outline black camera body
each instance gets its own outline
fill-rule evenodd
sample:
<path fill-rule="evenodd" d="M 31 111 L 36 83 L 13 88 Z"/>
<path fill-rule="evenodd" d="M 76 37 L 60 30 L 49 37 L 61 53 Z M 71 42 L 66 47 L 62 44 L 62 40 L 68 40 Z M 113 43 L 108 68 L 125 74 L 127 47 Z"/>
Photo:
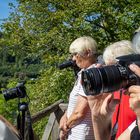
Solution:
<path fill-rule="evenodd" d="M 132 85 L 140 85 L 140 78 L 129 69 L 129 65 L 133 63 L 134 63 L 139 66 L 140 66 L 140 55 L 138 54 L 130 54 L 132 55 L 127 55 L 119 57 L 116 58 L 117 62 L 117 64 L 115 65 L 105 66 L 98 68 L 94 68 L 86 69 L 86 70 L 82 72 L 82 82 L 83 88 L 87 96 L 88 95 L 97 95 L 101 93 L 106 93 L 116 91 L 123 88 L 125 89 Z"/>
<path fill-rule="evenodd" d="M 18 98 L 22 98 L 26 97 L 26 91 L 25 82 L 21 82 L 20 84 L 19 82 L 15 88 L 11 88 L 6 90 L 3 90 L 2 93 L 6 101 L 10 100 L 11 99 Z"/>

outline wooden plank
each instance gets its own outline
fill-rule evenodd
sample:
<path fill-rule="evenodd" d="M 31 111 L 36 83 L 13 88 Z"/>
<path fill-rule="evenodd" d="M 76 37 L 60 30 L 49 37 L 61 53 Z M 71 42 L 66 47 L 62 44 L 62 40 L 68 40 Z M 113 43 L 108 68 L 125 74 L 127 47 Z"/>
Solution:
<path fill-rule="evenodd" d="M 40 120 L 48 115 L 58 109 L 59 105 L 59 104 L 63 102 L 63 100 L 62 99 L 58 101 L 46 108 L 40 111 L 31 117 L 32 119 L 32 123 L 34 123 Z"/>
<path fill-rule="evenodd" d="M 54 113 L 51 113 L 47 124 L 44 132 L 42 138 L 42 140 L 48 140 L 52 130 L 54 123 L 56 118 Z"/>
<path fill-rule="evenodd" d="M 58 140 L 59 138 L 59 133 L 60 129 L 59 131 L 59 125 L 57 120 L 55 118 L 55 121 L 52 129 L 51 136 L 51 140 Z"/>
<path fill-rule="evenodd" d="M 56 117 L 52 130 L 51 135 L 51 140 L 59 140 L 59 130 L 60 132 L 59 127 L 59 122 L 62 116 L 66 110 L 68 105 L 68 104 L 61 103 L 60 105 L 59 103 L 59 109 L 54 112 L 54 113 Z"/>

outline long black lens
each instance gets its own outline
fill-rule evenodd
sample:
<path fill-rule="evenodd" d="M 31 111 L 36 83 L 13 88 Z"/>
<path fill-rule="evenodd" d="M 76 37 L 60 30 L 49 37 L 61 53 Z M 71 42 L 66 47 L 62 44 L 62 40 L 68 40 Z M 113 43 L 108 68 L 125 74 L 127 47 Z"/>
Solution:
<path fill-rule="evenodd" d="M 88 69 L 82 72 L 82 82 L 83 88 L 86 94 L 89 95 L 98 95 L 96 94 L 111 92 L 119 89 L 123 87 L 121 86 L 127 85 L 128 75 L 127 71 L 125 67 L 116 66 L 114 65 L 110 65 L 112 66 L 107 66 L 99 68 L 94 68 Z"/>
<path fill-rule="evenodd" d="M 61 64 L 58 65 L 58 68 L 61 70 L 69 67 L 73 67 L 75 64 L 75 62 L 74 61 L 70 59 L 71 60 L 66 61 Z"/>

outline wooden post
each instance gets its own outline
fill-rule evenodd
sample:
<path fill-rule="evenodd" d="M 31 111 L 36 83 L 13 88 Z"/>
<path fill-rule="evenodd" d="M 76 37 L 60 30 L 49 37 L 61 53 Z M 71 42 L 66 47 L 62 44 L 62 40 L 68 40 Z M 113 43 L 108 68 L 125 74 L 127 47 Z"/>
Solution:
<path fill-rule="evenodd" d="M 67 108 L 67 104 L 62 103 L 59 105 L 59 109 L 54 112 L 54 113 L 56 117 L 56 121 L 55 119 L 54 125 L 52 129 L 51 136 L 51 140 L 58 140 L 59 138 L 59 130 L 60 132 L 59 127 L 59 122 L 60 120 Z"/>
<path fill-rule="evenodd" d="M 34 115 L 32 117 L 32 123 L 34 123 L 40 120 L 50 114 L 50 116 L 47 124 L 45 128 L 45 130 L 42 137 L 42 140 L 50 140 L 48 139 L 55 140 L 59 140 L 59 122 L 62 116 L 66 110 L 67 108 L 67 104 L 64 104 L 62 99 L 61 99 L 50 106 L 40 111 Z"/>
<path fill-rule="evenodd" d="M 48 140 L 52 130 L 54 123 L 56 118 L 54 113 L 50 113 L 52 114 L 50 116 L 47 124 L 45 130 L 43 134 L 42 140 Z"/>

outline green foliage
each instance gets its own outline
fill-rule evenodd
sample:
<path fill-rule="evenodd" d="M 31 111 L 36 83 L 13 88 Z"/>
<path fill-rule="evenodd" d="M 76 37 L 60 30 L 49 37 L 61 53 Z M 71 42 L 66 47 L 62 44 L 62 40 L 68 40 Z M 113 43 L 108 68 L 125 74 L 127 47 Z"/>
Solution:
<path fill-rule="evenodd" d="M 68 58 L 68 49 L 71 42 L 76 38 L 84 35 L 93 37 L 98 43 L 98 48 L 101 53 L 108 44 L 113 42 L 126 39 L 130 40 L 135 29 L 139 28 L 140 20 L 140 9 L 138 4 L 139 0 L 129 0 L 125 1 L 115 0 L 69 0 L 33 0 L 35 1 L 27 0 L 16 0 L 20 3 L 17 8 L 12 4 L 9 4 L 13 10 L 9 17 L 1 26 L 2 29 L 0 35 L 0 63 L 2 67 L 0 69 L 0 76 L 1 87 L 15 87 L 18 80 L 27 80 L 27 92 L 31 99 L 30 109 L 32 114 L 33 114 L 53 103 L 61 98 L 66 102 L 74 81 L 74 75 L 72 70 L 68 69 L 60 71 L 56 68 L 57 64 L 62 62 Z M 9 101 L 6 105 L 2 95 L 0 99 L 1 107 L 1 112 L 7 119 L 15 118 L 16 110 L 16 99 Z M 42 121 L 34 125 L 34 127 L 38 134 L 42 135 L 43 128 L 46 122 L 46 118 L 45 121 Z M 7 58 L 10 56 L 15 59 L 11 61 Z M 34 76 L 34 79 L 30 78 Z"/>
<path fill-rule="evenodd" d="M 34 112 L 32 113 L 36 113 L 37 111 L 42 109 L 49 105 L 50 105 L 56 101 L 62 98 L 62 100 L 63 98 L 66 102 L 69 95 L 70 90 L 72 86 L 71 80 L 72 82 L 74 78 L 72 71 L 60 71 L 53 69 L 55 68 L 50 68 L 49 70 L 45 70 L 41 76 L 38 80 L 37 79 L 33 85 L 31 81 L 30 89 L 28 89 L 30 93 L 30 96 L 32 96 L 31 109 Z M 36 108 L 33 107 L 36 106 Z"/>
<path fill-rule="evenodd" d="M 62 70 L 64 71 L 57 70 L 56 68 L 52 67 L 43 71 L 40 78 L 36 80 L 35 80 L 34 84 L 32 81 L 28 81 L 27 86 L 27 92 L 29 95 L 31 99 L 30 108 L 32 114 L 34 114 L 39 111 L 45 108 L 50 105 L 56 101 L 60 99 L 63 99 L 66 103 L 68 100 L 68 98 L 70 90 L 71 89 L 73 84 L 72 81 L 74 81 L 74 76 L 72 71 Z M 41 137 L 42 133 L 44 133 L 40 130 L 44 130 L 44 128 L 47 122 L 43 120 L 47 120 L 46 119 L 45 117 L 44 119 L 40 121 L 36 124 L 34 124 L 34 129 L 39 136 Z"/>
<path fill-rule="evenodd" d="M 16 117 L 18 113 L 18 99 L 10 100 L 6 102 L 5 97 L 4 99 L 4 95 L 1 95 L 0 98 L 0 114 L 1 114 L 7 119 L 14 124 L 16 124 Z M 7 83 L 7 87 L 8 89 L 11 88 L 15 87 L 17 83 L 17 80 L 15 79 L 10 79 L 11 81 L 10 80 L 8 85 Z M 2 90 L 4 90 L 3 88 Z"/>

